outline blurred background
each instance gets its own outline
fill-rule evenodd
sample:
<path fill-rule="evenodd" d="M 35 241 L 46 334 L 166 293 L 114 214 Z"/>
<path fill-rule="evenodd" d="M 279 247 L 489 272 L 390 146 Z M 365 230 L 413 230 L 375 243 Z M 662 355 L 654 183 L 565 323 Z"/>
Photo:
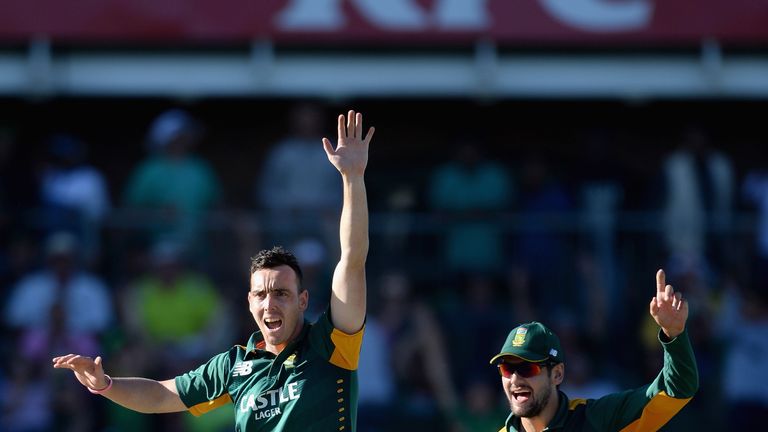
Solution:
<path fill-rule="evenodd" d="M 509 412 L 496 369 L 488 364 L 512 326 L 536 318 L 560 335 L 567 357 L 565 389 L 570 397 L 592 397 L 649 383 L 661 368 L 662 354 L 648 310 L 657 268 L 691 301 L 689 326 L 701 376 L 700 393 L 663 430 L 756 429 L 768 415 L 768 136 L 768 3 L 749 0 L 523 0 L 294 0 L 106 1 L 0 0 L 0 431 L 232 431 L 231 406 L 196 419 L 189 414 L 137 415 L 84 391 L 68 372 L 51 370 L 50 357 L 69 352 L 103 356 L 109 374 L 169 379 L 246 340 L 255 327 L 246 305 L 249 256 L 278 243 L 295 252 L 304 268 L 313 319 L 326 307 L 338 248 L 339 178 L 322 151 L 320 137 L 335 137 L 335 116 L 351 107 L 364 113 L 366 124 L 377 126 L 367 177 L 371 215 L 368 319 L 360 366 L 359 431 L 426 430 L 497 431 Z"/>

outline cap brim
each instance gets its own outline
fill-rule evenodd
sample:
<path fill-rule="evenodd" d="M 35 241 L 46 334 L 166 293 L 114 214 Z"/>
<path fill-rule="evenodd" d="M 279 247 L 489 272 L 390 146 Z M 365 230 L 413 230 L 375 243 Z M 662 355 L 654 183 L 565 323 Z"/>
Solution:
<path fill-rule="evenodd" d="M 495 356 L 490 360 L 490 364 L 494 364 L 499 358 L 510 356 L 518 358 L 524 361 L 536 363 L 544 361 L 548 359 L 548 357 L 543 358 L 539 359 L 534 359 L 533 356 L 526 355 L 525 353 L 520 353 L 502 352 Z"/>

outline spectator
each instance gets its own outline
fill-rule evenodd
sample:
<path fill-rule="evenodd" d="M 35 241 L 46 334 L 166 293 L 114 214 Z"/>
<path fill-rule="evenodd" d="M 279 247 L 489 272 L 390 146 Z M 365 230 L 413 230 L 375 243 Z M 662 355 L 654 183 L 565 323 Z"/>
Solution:
<path fill-rule="evenodd" d="M 396 386 L 397 401 L 404 405 L 396 407 L 401 414 L 394 424 L 412 427 L 420 426 L 429 427 L 440 421 L 449 419 L 458 404 L 454 385 L 450 377 L 450 367 L 443 335 L 432 310 L 424 303 L 414 298 L 411 292 L 411 281 L 406 275 L 397 271 L 391 271 L 384 274 L 381 279 L 380 290 L 381 299 L 378 305 L 378 311 L 374 316 L 384 333 L 388 346 L 384 351 L 390 353 Z"/>
<path fill-rule="evenodd" d="M 391 349 L 391 340 L 377 315 L 370 315 L 366 322 L 366 333 L 362 343 L 360 360 L 359 364 L 358 423 L 360 430 L 375 432 L 381 432 L 389 430 L 390 422 L 392 421 L 391 414 L 395 408 L 396 393 L 395 384 L 395 374 Z"/>
<path fill-rule="evenodd" d="M 507 414 L 504 410 L 500 409 L 502 405 L 498 403 L 497 394 L 494 387 L 485 379 L 473 377 L 468 380 L 468 384 L 463 394 L 463 403 L 459 405 L 454 416 L 454 419 L 451 431 L 456 432 L 495 431 L 499 424 L 503 422 Z"/>
<path fill-rule="evenodd" d="M 314 105 L 303 104 L 296 106 L 292 113 L 290 123 L 293 129 L 289 135 L 275 144 L 266 156 L 256 187 L 256 201 L 259 208 L 265 210 L 267 219 L 267 230 L 273 238 L 269 239 L 270 243 L 287 245 L 300 242 L 308 237 L 323 242 L 331 256 L 335 256 L 337 251 L 336 229 L 337 225 L 336 217 L 341 206 L 341 194 L 338 185 L 338 175 L 334 167 L 329 164 L 321 142 L 322 133 L 320 122 L 323 117 L 321 111 Z"/>
<path fill-rule="evenodd" d="M 97 416 L 69 416 L 75 406 L 97 413 L 97 405 L 72 383 L 53 382 L 46 372 L 49 355 L 61 351 L 77 350 L 92 354 L 101 351 L 100 338 L 108 329 L 112 321 L 113 309 L 111 294 L 105 284 L 97 277 L 82 269 L 80 243 L 75 235 L 64 231 L 51 234 L 45 244 L 46 268 L 21 277 L 12 289 L 4 313 L 4 322 L 16 335 L 11 362 L 9 385 L 4 393 L 4 407 L 8 410 L 4 416 L 4 431 L 46 431 L 52 427 L 58 430 L 84 431 L 92 429 Z"/>
<path fill-rule="evenodd" d="M 768 263 L 768 172 L 764 171 L 753 171 L 748 173 L 744 181 L 743 188 L 743 194 L 747 201 L 754 205 L 757 209 L 758 215 L 756 251 L 759 257 L 764 263 Z M 766 268 L 766 266 L 761 266 L 761 268 Z"/>
<path fill-rule="evenodd" d="M 488 373 L 484 363 L 486 353 L 491 352 L 504 341 L 506 334 L 504 330 L 508 327 L 514 316 L 506 299 L 502 300 L 495 280 L 482 274 L 468 274 L 458 280 L 457 292 L 459 296 L 447 311 L 441 311 L 442 327 L 451 334 L 453 339 L 459 341 L 462 348 L 451 354 L 451 359 L 454 372 L 453 376 L 458 387 L 467 388 L 472 384 L 467 379 L 476 380 L 484 376 L 491 379 L 494 384 L 496 376 Z M 458 320 L 453 317 L 460 317 Z"/>
<path fill-rule="evenodd" d="M 153 351 L 152 356 L 165 360 L 170 369 L 167 373 L 172 373 L 179 368 L 178 362 L 195 363 L 201 355 L 218 346 L 220 335 L 230 330 L 224 311 L 225 304 L 212 282 L 204 275 L 196 272 L 190 268 L 184 258 L 182 246 L 174 241 L 161 241 L 154 246 L 150 254 L 152 269 L 149 274 L 141 275 L 128 289 L 122 302 L 123 314 L 132 333 L 149 349 Z M 167 371 L 161 370 L 156 372 L 162 375 Z"/>
<path fill-rule="evenodd" d="M 586 245 L 584 252 L 579 253 L 577 266 L 591 297 L 589 311 L 592 318 L 591 333 L 602 332 L 616 326 L 624 315 L 624 299 L 618 282 L 620 262 L 617 258 L 615 244 L 617 217 L 624 195 L 623 179 L 625 174 L 617 144 L 612 132 L 602 129 L 596 129 L 590 133 L 584 150 L 585 158 L 578 166 L 580 170 L 580 207 Z"/>
<path fill-rule="evenodd" d="M 670 257 L 674 259 L 690 260 L 707 265 L 707 253 L 714 250 L 707 248 L 708 228 L 712 228 L 715 235 L 730 227 L 732 215 L 732 196 L 734 184 L 734 176 L 730 160 L 726 155 L 711 148 L 709 135 L 701 128 L 690 126 L 684 130 L 681 143 L 678 148 L 666 157 L 663 164 L 664 192 L 664 200 L 662 205 L 664 232 L 664 240 Z"/>
<path fill-rule="evenodd" d="M 29 209 L 38 207 L 39 201 L 36 182 L 29 161 L 32 146 L 22 146 L 18 141 L 14 130 L 0 125 L 0 299 L 6 298 L 5 291 L 23 274 L 29 270 L 29 264 L 36 253 L 26 232 L 25 225 L 29 219 L 26 213 Z"/>
<path fill-rule="evenodd" d="M 47 145 L 50 158 L 48 163 L 41 173 L 40 186 L 40 198 L 48 227 L 53 230 L 68 230 L 79 233 L 87 264 L 91 264 L 99 254 L 99 245 L 100 227 L 110 208 L 110 200 L 105 179 L 100 171 L 86 163 L 87 149 L 85 143 L 73 136 L 64 134 L 57 134 L 48 139 Z"/>
<path fill-rule="evenodd" d="M 156 118 L 150 127 L 147 140 L 150 156 L 138 165 L 131 176 L 126 189 L 125 204 L 132 208 L 154 210 L 153 231 L 154 240 L 167 237 L 173 237 L 190 249 L 200 244 L 202 218 L 207 211 L 221 200 L 221 191 L 218 179 L 209 163 L 192 153 L 194 148 L 202 139 L 202 126 L 183 110 L 173 109 L 163 113 Z"/>
<path fill-rule="evenodd" d="M 724 393 L 724 397 L 727 408 L 726 414 L 728 427 L 733 430 L 760 430 L 768 416 L 768 340 L 768 291 L 765 286 L 768 281 L 764 276 L 758 276 L 752 289 L 740 290 L 735 287 L 726 290 L 722 310 L 716 325 L 719 338 L 725 348 L 721 389 Z"/>
<path fill-rule="evenodd" d="M 23 358 L 17 357 L 10 360 L 10 375 L 7 381 L 3 381 L 0 376 L 0 430 L 11 432 L 46 432 L 54 429 L 54 422 L 51 384 L 36 372 L 46 366 L 41 363 L 31 362 Z"/>
<path fill-rule="evenodd" d="M 76 349 L 88 353 L 98 352 L 98 338 L 110 325 L 113 313 L 111 294 L 106 286 L 98 277 L 80 269 L 78 260 L 79 244 L 75 236 L 65 232 L 58 232 L 51 235 L 46 244 L 47 267 L 21 278 L 12 290 L 5 311 L 5 322 L 9 327 L 20 331 L 20 349 L 27 358 L 46 358 L 53 352 Z"/>
<path fill-rule="evenodd" d="M 565 220 L 566 213 L 572 209 L 572 201 L 565 187 L 552 173 L 550 165 L 541 154 L 533 153 L 523 159 L 520 198 L 520 227 L 514 242 L 514 260 L 521 271 L 528 275 L 515 277 L 527 281 L 531 304 L 537 309 L 536 314 L 539 316 L 573 308 L 576 300 L 567 280 L 563 275 L 568 274 L 566 235 L 559 228 L 558 222 Z M 543 304 L 547 305 L 547 310 L 539 309 Z"/>
<path fill-rule="evenodd" d="M 482 144 L 469 140 L 458 143 L 453 160 L 439 166 L 430 174 L 429 189 L 429 202 L 432 209 L 442 213 L 450 221 L 445 235 L 443 248 L 445 252 L 444 261 L 448 268 L 456 271 L 495 274 L 499 272 L 503 264 L 504 252 L 503 228 L 500 224 L 500 211 L 508 209 L 512 201 L 512 181 L 505 167 L 499 163 L 486 159 L 482 151 Z"/>

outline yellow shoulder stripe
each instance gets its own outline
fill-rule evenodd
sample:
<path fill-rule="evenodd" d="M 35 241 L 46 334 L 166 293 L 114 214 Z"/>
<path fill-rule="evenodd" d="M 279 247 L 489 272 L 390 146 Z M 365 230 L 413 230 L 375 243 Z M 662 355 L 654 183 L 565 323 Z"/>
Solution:
<path fill-rule="evenodd" d="M 230 394 L 226 393 L 221 396 L 213 400 L 205 402 L 200 403 L 189 408 L 189 412 L 195 416 L 199 416 L 206 413 L 211 411 L 219 407 L 231 402 Z"/>
<path fill-rule="evenodd" d="M 330 359 L 330 363 L 338 367 L 349 370 L 356 370 L 358 366 L 363 335 L 364 331 L 364 327 L 355 333 L 350 335 L 336 329 L 333 330 L 330 337 L 335 347 Z"/>
<path fill-rule="evenodd" d="M 587 400 L 582 398 L 578 398 L 576 399 L 572 399 L 569 401 L 569 405 L 568 410 L 573 410 L 580 405 L 586 404 Z"/>
<path fill-rule="evenodd" d="M 679 399 L 671 397 L 662 391 L 653 397 L 644 408 L 640 417 L 636 420 L 625 427 L 619 432 L 632 432 L 655 431 L 659 429 L 665 424 L 686 405 L 692 398 Z"/>

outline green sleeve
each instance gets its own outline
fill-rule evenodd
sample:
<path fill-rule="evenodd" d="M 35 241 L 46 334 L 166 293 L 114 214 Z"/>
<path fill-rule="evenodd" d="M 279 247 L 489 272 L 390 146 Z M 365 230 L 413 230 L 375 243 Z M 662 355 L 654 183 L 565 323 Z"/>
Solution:
<path fill-rule="evenodd" d="M 209 411 L 231 401 L 228 392 L 228 388 L 231 372 L 232 357 L 231 352 L 223 352 L 213 357 L 207 362 L 196 369 L 176 377 L 175 381 L 178 393 L 182 401 L 189 409 L 192 414 L 199 415 Z"/>
<path fill-rule="evenodd" d="M 652 383 L 637 389 L 611 394 L 589 403 L 587 409 L 587 419 L 596 430 L 632 431 L 657 430 L 672 418 L 693 396 L 698 388 L 698 373 L 692 348 L 686 331 L 670 341 L 660 331 L 659 338 L 664 350 L 664 364 L 662 370 Z"/>
<path fill-rule="evenodd" d="M 692 347 L 686 330 L 671 341 L 659 330 L 659 339 L 664 349 L 664 365 L 662 371 L 647 391 L 649 398 L 662 391 L 673 398 L 684 399 L 693 397 L 699 386 L 698 371 Z"/>

